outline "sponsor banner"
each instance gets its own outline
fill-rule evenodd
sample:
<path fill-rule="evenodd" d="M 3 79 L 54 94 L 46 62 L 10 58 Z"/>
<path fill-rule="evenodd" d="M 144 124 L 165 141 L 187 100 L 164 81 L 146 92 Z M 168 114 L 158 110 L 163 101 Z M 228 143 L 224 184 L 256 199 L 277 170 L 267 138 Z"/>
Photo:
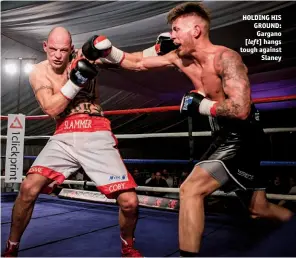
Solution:
<path fill-rule="evenodd" d="M 59 196 L 68 198 L 82 200 L 100 202 L 110 203 L 114 203 L 117 201 L 114 199 L 109 199 L 104 195 L 99 192 L 93 191 L 89 191 L 73 189 L 62 189 L 62 190 L 59 194 Z"/>
<path fill-rule="evenodd" d="M 165 209 L 174 210 L 178 210 L 179 208 L 179 201 L 178 199 L 174 199 L 161 197 L 157 197 L 141 195 L 138 195 L 140 205 L 143 206 L 151 207 L 155 207 Z"/>
<path fill-rule="evenodd" d="M 62 189 L 62 190 L 59 195 L 61 197 L 69 198 L 73 199 L 91 201 L 97 202 L 112 203 L 116 203 L 116 199 L 109 199 L 104 195 L 99 192 L 94 191 L 90 191 L 71 189 Z M 177 199 L 166 198 L 149 196 L 142 195 L 138 195 L 139 201 L 140 206 L 151 207 L 152 207 L 171 210 L 178 210 L 179 208 L 179 200 Z"/>
<path fill-rule="evenodd" d="M 7 135 L 6 151 L 5 172 L 5 183 L 22 183 L 23 169 L 24 144 L 25 124 L 25 116 L 20 114 L 17 115 L 13 114 L 8 114 Z"/>

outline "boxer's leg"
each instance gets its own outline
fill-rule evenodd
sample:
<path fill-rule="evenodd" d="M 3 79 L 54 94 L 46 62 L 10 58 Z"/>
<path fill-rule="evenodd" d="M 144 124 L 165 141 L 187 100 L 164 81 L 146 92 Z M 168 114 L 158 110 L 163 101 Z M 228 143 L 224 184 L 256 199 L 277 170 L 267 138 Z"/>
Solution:
<path fill-rule="evenodd" d="M 138 218 L 138 198 L 136 193 L 135 190 L 127 190 L 127 191 L 120 193 L 117 198 L 117 201 L 120 207 L 119 212 L 119 221 L 121 236 L 123 240 L 124 241 L 128 241 L 130 245 L 132 245 L 134 236 L 134 231 L 135 231 Z"/>
<path fill-rule="evenodd" d="M 229 181 L 229 177 L 221 161 L 204 161 L 195 166 L 195 167 L 191 173 L 180 188 L 180 200 L 179 223 L 179 236 L 180 256 L 196 256 L 200 249 L 201 240 L 204 229 L 204 198 L 213 192 L 218 189 L 228 181 Z"/>
<path fill-rule="evenodd" d="M 13 207 L 12 215 L 11 220 L 12 218 L 11 229 L 9 239 L 12 242 L 19 242 L 23 233 L 25 230 L 31 218 L 35 202 L 41 190 L 45 185 L 49 184 L 52 180 L 38 174 L 29 174 L 24 180 L 21 185 L 20 190 Z"/>
<path fill-rule="evenodd" d="M 142 257 L 141 253 L 133 247 L 134 245 L 134 235 L 138 219 L 138 198 L 136 193 L 134 189 L 130 189 L 119 193 L 117 200 L 119 207 L 119 217 L 120 235 L 122 246 L 121 253 L 123 257 Z"/>
<path fill-rule="evenodd" d="M 11 224 L 9 237 L 6 246 L 6 248 L 2 256 L 5 257 L 17 257 L 18 253 L 19 243 L 24 232 L 27 226 L 30 221 L 34 207 L 35 202 L 41 190 L 44 186 L 52 181 L 52 180 L 37 174 L 31 174 L 33 175 L 28 175 L 22 183 L 18 196 L 15 201 L 12 212 L 11 220 Z"/>
<path fill-rule="evenodd" d="M 250 202 L 249 207 L 249 209 L 252 215 L 256 217 L 266 218 L 269 219 L 282 222 L 288 221 L 293 215 L 293 213 L 289 210 L 285 208 L 269 202 L 268 201 L 266 197 L 266 192 L 263 190 L 258 190 L 253 192 Z"/>
<path fill-rule="evenodd" d="M 63 139 L 69 136 L 56 136 L 52 137 L 43 149 L 34 162 L 21 186 L 20 191 L 13 208 L 10 235 L 7 247 L 3 256 L 17 255 L 17 251 L 18 243 L 21 239 L 22 235 L 30 221 L 36 199 L 42 190 L 49 184 L 54 181 L 58 183 L 62 183 L 64 179 L 77 170 L 79 166 L 73 158 L 69 145 L 62 142 L 64 141 L 60 141 L 56 138 L 62 137 Z"/>
<path fill-rule="evenodd" d="M 79 160 L 86 173 L 90 178 L 97 185 L 97 189 L 109 198 L 117 199 L 117 201 L 120 207 L 119 214 L 119 222 L 123 247 L 122 252 L 123 256 L 134 255 L 130 253 L 126 253 L 124 249 L 126 243 L 129 251 L 132 249 L 134 233 L 138 217 L 138 199 L 134 189 L 137 186 L 132 177 L 128 172 L 123 162 L 116 146 L 117 142 L 111 131 L 96 131 L 98 132 L 84 133 L 85 135 L 82 139 L 86 148 L 80 150 Z M 87 138 L 89 142 L 85 142 Z"/>
<path fill-rule="evenodd" d="M 265 190 L 267 181 L 261 171 L 260 163 L 261 157 L 263 151 L 259 148 L 253 148 L 253 144 L 252 146 L 247 145 L 248 148 L 244 148 L 240 155 L 238 157 L 238 161 L 239 167 L 238 171 L 242 171 L 245 173 L 243 175 L 249 175 L 244 179 L 247 184 L 249 190 L 242 190 L 235 192 L 240 199 L 244 205 L 250 212 L 252 218 L 256 218 L 260 217 L 282 222 L 289 220 L 293 215 L 293 213 L 287 209 L 283 207 L 270 203 L 267 199 Z M 252 143 L 253 139 L 250 139 L 249 143 Z"/>

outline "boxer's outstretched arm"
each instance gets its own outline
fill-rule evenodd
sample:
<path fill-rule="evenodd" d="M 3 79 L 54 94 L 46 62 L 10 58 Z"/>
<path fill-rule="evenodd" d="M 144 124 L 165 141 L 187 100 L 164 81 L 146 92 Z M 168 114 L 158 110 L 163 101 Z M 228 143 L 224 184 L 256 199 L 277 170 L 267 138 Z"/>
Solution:
<path fill-rule="evenodd" d="M 168 67 L 174 65 L 175 65 L 176 61 L 178 57 L 175 51 L 173 51 L 165 55 L 161 56 L 144 57 L 139 54 L 136 55 L 125 53 L 125 57 L 121 63 L 120 64 L 121 67 L 128 70 L 141 71 L 149 70 L 151 69 L 164 67 Z"/>
<path fill-rule="evenodd" d="M 126 58 L 131 58 L 135 60 L 140 61 L 144 56 L 143 57 L 143 52 L 134 52 L 132 53 L 125 53 Z"/>
<path fill-rule="evenodd" d="M 221 55 L 217 61 L 216 66 L 222 79 L 222 84 L 224 92 L 226 96 L 226 100 L 217 104 L 216 109 L 216 116 L 224 116 L 233 118 L 244 119 L 248 117 L 250 111 L 251 103 L 251 98 L 250 85 L 247 73 L 247 69 L 242 60 L 239 54 L 234 51 L 230 50 L 225 50 Z"/>
<path fill-rule="evenodd" d="M 125 53 L 125 59 L 126 57 L 129 61 L 130 62 L 138 62 L 142 60 L 143 56 L 143 52 L 136 52 L 132 53 Z M 94 64 L 104 67 L 104 66 L 107 67 L 109 65 L 113 65 L 111 64 L 105 63 L 99 58 L 94 61 Z M 114 65 L 118 66 L 115 64 L 113 64 L 114 67 Z M 91 60 L 90 62 L 92 62 Z"/>
<path fill-rule="evenodd" d="M 54 117 L 61 113 L 66 108 L 69 103 L 69 100 L 64 97 L 61 93 L 60 91 L 56 93 L 54 93 L 54 89 L 50 81 L 46 79 L 45 74 L 37 68 L 35 68 L 30 74 L 29 78 L 31 86 L 35 94 L 35 96 L 43 111 L 43 112 L 52 117 Z"/>

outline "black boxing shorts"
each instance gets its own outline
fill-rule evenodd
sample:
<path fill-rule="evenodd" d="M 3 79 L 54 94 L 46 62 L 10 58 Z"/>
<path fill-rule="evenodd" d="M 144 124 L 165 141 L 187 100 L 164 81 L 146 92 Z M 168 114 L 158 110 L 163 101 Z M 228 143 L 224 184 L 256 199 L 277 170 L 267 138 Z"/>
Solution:
<path fill-rule="evenodd" d="M 240 190 L 266 190 L 266 184 L 260 168 L 260 163 L 262 159 L 262 154 L 264 146 L 265 135 L 262 128 L 250 126 L 238 131 L 236 127 L 231 131 L 231 127 L 217 128 L 218 130 L 213 133 L 214 140 L 208 149 L 196 165 L 204 169 L 215 179 L 221 184 L 221 189 L 226 192 Z"/>

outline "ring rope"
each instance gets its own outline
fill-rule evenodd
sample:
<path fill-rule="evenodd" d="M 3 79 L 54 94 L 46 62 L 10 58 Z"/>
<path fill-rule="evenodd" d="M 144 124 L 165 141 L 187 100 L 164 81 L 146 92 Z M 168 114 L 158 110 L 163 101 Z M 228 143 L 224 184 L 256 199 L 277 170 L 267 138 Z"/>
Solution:
<path fill-rule="evenodd" d="M 163 107 L 141 108 L 137 109 L 117 110 L 105 111 L 103 115 L 120 115 L 129 114 L 150 113 L 154 113 L 172 111 L 179 111 L 180 106 L 165 106 Z M 188 132 L 179 133 L 166 133 L 144 134 L 124 134 L 115 136 L 119 139 L 147 138 L 168 137 L 188 137 Z M 288 96 L 284 96 L 253 99 L 253 103 L 257 104 L 261 103 L 276 102 L 292 100 L 296 100 L 296 95 L 292 95 Z M 171 193 L 179 193 L 180 188 L 166 188 L 148 187 L 140 186 L 135 189 L 141 191 L 151 191 Z M 267 199 L 282 200 L 291 200 L 296 201 L 296 195 L 267 194 Z M 293 161 L 289 162 L 267 161 L 262 161 L 260 165 L 271 165 L 275 166 L 279 165 L 292 166 L 296 166 L 296 162 Z M 288 132 L 292 132 L 296 131 L 296 128 L 269 128 L 263 130 L 267 133 Z M 65 180 L 62 184 L 70 184 L 83 185 L 96 186 L 93 182 L 83 181 Z M 42 120 L 47 119 L 52 117 L 45 115 L 38 115 L 36 116 L 26 116 L 26 120 Z M 187 160 L 150 160 L 150 162 L 157 163 L 157 162 L 168 163 L 172 162 L 176 163 L 176 161 L 181 163 L 188 162 Z M 226 193 L 220 191 L 216 191 L 210 195 L 217 196 L 236 196 L 234 192 Z M 211 136 L 211 132 L 205 131 L 207 132 L 197 132 L 193 133 L 193 136 Z M 46 139 L 50 138 L 50 136 L 26 136 L 25 139 Z M 147 163 L 147 160 L 125 160 L 125 162 L 133 163 L 138 162 Z M 8 120 L 8 116 L 1 116 L 1 120 Z M 1 139 L 7 139 L 7 136 L 1 135 Z M 5 178 L 4 176 L 1 176 L 1 180 Z M 29 157 L 35 157 L 33 156 L 26 156 Z"/>
<path fill-rule="evenodd" d="M 137 134 L 121 134 L 115 135 L 117 139 L 132 139 L 151 138 L 160 138 L 164 137 L 168 138 L 179 137 L 188 137 L 188 132 L 180 132 L 176 133 L 157 133 Z M 289 128 L 268 128 L 264 129 L 264 132 L 268 134 L 275 133 L 292 132 L 296 132 L 296 127 L 291 127 Z M 193 136 L 196 137 L 207 137 L 212 135 L 210 131 L 202 131 L 200 132 L 193 132 Z M 27 140 L 40 139 L 48 139 L 52 136 L 25 136 L 24 138 Z M 8 137 L 5 135 L 1 135 L 1 139 L 5 140 Z"/>
<path fill-rule="evenodd" d="M 138 191 L 156 192 L 171 193 L 178 193 L 180 192 L 180 188 L 155 187 L 139 186 L 135 188 L 137 192 Z M 268 199 L 279 200 L 285 200 L 296 201 L 296 195 L 292 195 L 274 194 L 267 193 L 266 195 Z M 68 180 L 63 180 L 65 181 L 61 184 L 63 185 L 67 184 L 68 185 L 75 185 L 92 186 L 96 186 L 96 184 L 90 181 L 86 181 Z M 210 195 L 215 196 L 236 197 L 237 197 L 235 193 L 236 192 L 232 192 L 226 193 L 222 191 L 217 190 Z M 5 176 L 1 176 L 1 180 L 5 179 Z M 25 176 L 23 176 L 24 180 Z"/>
<path fill-rule="evenodd" d="M 189 163 L 191 161 L 187 160 L 167 159 L 123 159 L 123 162 L 127 164 L 181 164 L 185 165 Z M 296 161 L 261 161 L 260 165 L 263 166 L 273 166 L 284 167 L 282 166 L 291 167 L 296 167 Z M 38 157 L 36 156 L 24 156 L 24 159 L 29 159 L 34 160 Z M 197 163 L 200 161 L 198 160 L 194 160 L 191 162 Z M 1 156 L 1 158 L 5 158 L 5 156 Z"/>
<path fill-rule="evenodd" d="M 138 191 L 156 192 L 171 193 L 178 193 L 180 192 L 180 188 L 157 187 L 137 186 L 136 189 Z M 291 200 L 296 201 L 296 195 L 292 195 L 272 194 L 267 194 L 267 198 L 277 200 Z M 89 186 L 96 186 L 96 184 L 90 181 L 83 181 L 69 180 L 65 180 L 62 184 L 86 185 Z M 225 196 L 236 197 L 236 196 L 235 192 L 231 192 L 227 193 L 218 190 L 214 192 L 210 195 L 217 196 Z"/>
<path fill-rule="evenodd" d="M 180 110 L 180 106 L 165 106 L 161 107 L 143 108 L 136 109 L 116 110 L 104 111 L 104 115 L 108 116 L 109 115 L 120 115 L 131 114 L 150 113 L 154 113 L 172 111 L 178 111 Z M 253 100 L 253 103 L 257 104 L 264 103 L 276 102 L 292 100 L 296 100 L 296 95 L 292 95 L 288 96 L 279 96 L 275 97 L 259 98 Z M 26 116 L 26 120 L 41 120 L 51 118 L 50 116 L 46 115 L 38 115 L 36 116 Z M 1 114 L 1 120 L 7 120 L 9 116 L 2 116 Z"/>
<path fill-rule="evenodd" d="M 180 192 L 180 188 L 157 187 L 137 186 L 136 189 L 138 191 L 156 192 L 171 193 L 178 193 Z M 291 200 L 296 201 L 296 195 L 292 195 L 272 194 L 267 194 L 267 198 L 277 200 Z M 66 180 L 62 183 L 65 184 L 70 184 L 83 185 L 85 184 L 89 186 L 96 186 L 96 184 L 92 182 L 88 181 L 80 181 L 70 180 Z M 231 192 L 227 193 L 218 190 L 214 192 L 210 195 L 217 196 L 225 196 L 236 197 L 236 196 L 235 192 Z"/>

